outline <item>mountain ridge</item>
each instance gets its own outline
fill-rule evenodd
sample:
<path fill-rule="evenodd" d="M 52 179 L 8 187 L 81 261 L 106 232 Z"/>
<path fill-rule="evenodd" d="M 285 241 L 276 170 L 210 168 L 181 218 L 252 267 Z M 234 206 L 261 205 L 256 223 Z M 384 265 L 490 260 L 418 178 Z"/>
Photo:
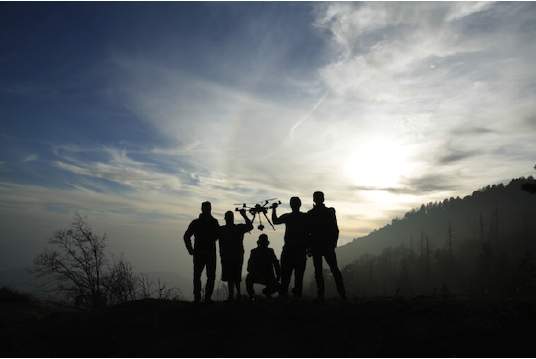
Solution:
<path fill-rule="evenodd" d="M 463 198 L 457 197 L 452 197 L 439 202 L 424 204 L 407 212 L 403 218 L 395 218 L 387 225 L 337 248 L 338 261 L 342 265 L 350 263 L 364 253 L 379 254 L 385 249 L 403 244 L 408 247 L 420 252 L 421 239 L 429 238 L 432 249 L 444 248 L 448 234 L 449 226 L 458 244 L 466 240 L 495 241 L 499 238 L 510 237 L 516 235 L 528 235 L 536 233 L 536 221 L 531 222 L 530 218 L 536 218 L 536 197 L 521 188 L 526 184 L 532 184 L 536 181 L 531 177 L 525 178 L 512 179 L 509 184 L 488 185 Z"/>

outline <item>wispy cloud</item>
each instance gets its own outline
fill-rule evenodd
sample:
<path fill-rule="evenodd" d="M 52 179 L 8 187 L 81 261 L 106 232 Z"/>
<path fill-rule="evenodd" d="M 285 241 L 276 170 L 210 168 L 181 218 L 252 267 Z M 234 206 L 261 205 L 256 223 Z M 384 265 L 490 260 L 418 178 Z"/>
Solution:
<path fill-rule="evenodd" d="M 31 154 L 26 156 L 20 161 L 25 162 L 32 162 L 38 160 L 39 156 L 35 154 Z"/>
<path fill-rule="evenodd" d="M 338 56 L 320 71 L 326 84 L 341 101 L 347 112 L 354 110 L 360 115 L 356 120 L 355 132 L 362 126 L 369 132 L 372 128 L 386 135 L 403 135 L 420 148 L 422 167 L 433 164 L 439 158 L 439 164 L 448 165 L 471 156 L 492 154 L 499 143 L 514 143 L 524 130 L 522 124 L 536 109 L 525 102 L 525 93 L 518 92 L 535 81 L 534 74 L 529 74 L 526 67 L 536 58 L 521 47 L 514 52 L 504 51 L 525 42 L 525 33 L 517 29 L 531 23 L 526 13 L 534 12 L 533 6 L 528 4 L 470 3 L 335 3 L 318 5 L 316 26 L 331 32 L 334 45 L 338 46 Z M 450 134 L 454 137 L 448 149 L 441 145 Z"/>
<path fill-rule="evenodd" d="M 64 160 L 60 161 L 54 161 L 55 166 L 63 170 L 79 175 L 96 178 L 101 178 L 122 185 L 133 190 L 141 191 L 146 190 L 157 190 L 178 192 L 184 190 L 189 181 L 181 181 L 181 177 L 188 179 L 189 175 L 177 168 L 173 173 L 167 173 L 154 162 L 145 162 L 133 160 L 129 155 L 129 150 L 105 146 L 101 146 L 94 148 L 80 148 L 72 146 L 68 146 L 63 148 L 56 148 L 56 153 Z M 149 150 L 144 155 L 151 156 L 153 152 Z M 92 154 L 93 160 L 88 159 L 88 153 Z"/>
<path fill-rule="evenodd" d="M 332 89 L 338 93 L 378 101 L 406 101 L 412 97 L 414 86 L 423 87 L 422 74 L 441 59 L 447 59 L 460 53 L 477 51 L 487 45 L 481 45 L 476 41 L 467 41 L 466 35 L 461 32 L 457 22 L 475 12 L 484 10 L 487 6 L 477 6 L 449 3 L 440 4 L 418 3 L 338 3 L 325 6 L 324 11 L 319 11 L 317 26 L 328 29 L 332 32 L 334 40 L 339 46 L 340 56 L 336 61 L 323 69 L 323 76 Z M 421 79 L 415 76 L 416 72 L 421 74 Z M 439 70 L 430 75 L 436 75 Z"/>
<path fill-rule="evenodd" d="M 316 102 L 309 112 L 298 120 L 290 129 L 290 130 L 286 143 L 287 146 L 292 144 L 294 142 L 295 136 L 295 132 L 297 129 L 301 124 L 312 116 L 317 108 L 321 105 L 325 98 L 329 95 L 329 91 L 326 91 L 324 95 Z"/>
<path fill-rule="evenodd" d="M 497 131 L 494 130 L 489 128 L 477 126 L 473 126 L 467 123 L 457 128 L 453 128 L 451 131 L 452 135 L 457 136 L 470 136 L 468 137 L 477 136 L 491 134 L 495 134 Z"/>

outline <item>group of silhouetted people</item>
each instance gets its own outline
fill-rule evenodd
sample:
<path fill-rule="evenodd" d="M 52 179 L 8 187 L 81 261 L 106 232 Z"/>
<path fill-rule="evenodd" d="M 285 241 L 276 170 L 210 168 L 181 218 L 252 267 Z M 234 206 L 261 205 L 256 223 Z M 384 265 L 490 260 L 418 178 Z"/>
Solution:
<path fill-rule="evenodd" d="M 288 291 L 293 271 L 295 280 L 292 292 L 294 299 L 302 298 L 305 268 L 308 254 L 313 258 L 317 288 L 317 300 L 324 300 L 325 285 L 323 275 L 323 258 L 326 261 L 333 275 L 339 295 L 346 301 L 346 295 L 341 273 L 338 267 L 335 251 L 339 234 L 335 209 L 324 205 L 324 192 L 317 191 L 313 195 L 314 208 L 306 213 L 300 211 L 301 201 L 297 196 L 290 199 L 291 212 L 278 217 L 275 202 L 272 208 L 272 224 L 285 224 L 284 245 L 279 262 L 273 249 L 269 247 L 268 236 L 264 233 L 259 236 L 257 247 L 252 250 L 247 264 L 246 289 L 251 303 L 255 301 L 254 283 L 264 285 L 263 294 L 269 298 L 277 292 L 281 300 L 289 297 Z M 228 301 L 241 301 L 242 297 L 241 293 L 242 269 L 244 261 L 244 234 L 252 230 L 253 226 L 244 209 L 239 210 L 246 224 L 234 224 L 234 212 L 228 210 L 225 214 L 225 225 L 221 226 L 211 213 L 211 202 L 203 202 L 201 208 L 202 212 L 199 217 L 191 222 L 184 235 L 184 240 L 189 254 L 193 255 L 194 269 L 194 302 L 201 302 L 201 273 L 206 270 L 205 302 L 210 303 L 214 288 L 216 271 L 216 241 L 219 241 L 219 246 L 222 271 L 222 280 L 228 283 Z M 194 235 L 193 247 L 191 239 Z M 234 297 L 235 288 L 237 293 Z"/>

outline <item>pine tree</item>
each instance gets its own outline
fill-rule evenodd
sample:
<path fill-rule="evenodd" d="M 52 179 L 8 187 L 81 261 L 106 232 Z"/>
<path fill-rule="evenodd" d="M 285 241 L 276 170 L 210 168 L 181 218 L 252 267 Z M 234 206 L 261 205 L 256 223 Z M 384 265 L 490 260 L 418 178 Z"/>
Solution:
<path fill-rule="evenodd" d="M 454 255 L 454 248 L 453 248 L 455 244 L 455 236 L 453 232 L 451 222 L 449 221 L 448 229 L 447 234 L 447 241 L 446 245 L 449 251 L 450 259 L 451 266 L 452 266 Z"/>
<path fill-rule="evenodd" d="M 485 242 L 484 222 L 484 220 L 482 214 L 479 215 L 480 233 L 481 241 L 484 242 Z"/>

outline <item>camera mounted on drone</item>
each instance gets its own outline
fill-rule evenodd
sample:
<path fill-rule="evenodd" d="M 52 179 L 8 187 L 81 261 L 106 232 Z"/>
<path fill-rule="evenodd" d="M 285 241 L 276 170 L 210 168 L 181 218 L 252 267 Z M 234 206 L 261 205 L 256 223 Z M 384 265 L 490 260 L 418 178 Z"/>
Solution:
<path fill-rule="evenodd" d="M 261 213 L 275 231 L 275 228 L 268 217 L 267 214 L 268 209 L 276 208 L 282 202 L 273 197 L 272 199 L 263 200 L 261 204 L 257 203 L 252 206 L 249 206 L 248 203 L 238 203 L 234 205 L 242 205 L 242 207 L 235 208 L 235 211 L 247 210 L 251 215 L 252 213 L 253 217 L 252 222 L 254 222 L 256 216 L 259 215 L 259 224 L 257 228 L 261 231 L 266 227 L 262 224 Z"/>

